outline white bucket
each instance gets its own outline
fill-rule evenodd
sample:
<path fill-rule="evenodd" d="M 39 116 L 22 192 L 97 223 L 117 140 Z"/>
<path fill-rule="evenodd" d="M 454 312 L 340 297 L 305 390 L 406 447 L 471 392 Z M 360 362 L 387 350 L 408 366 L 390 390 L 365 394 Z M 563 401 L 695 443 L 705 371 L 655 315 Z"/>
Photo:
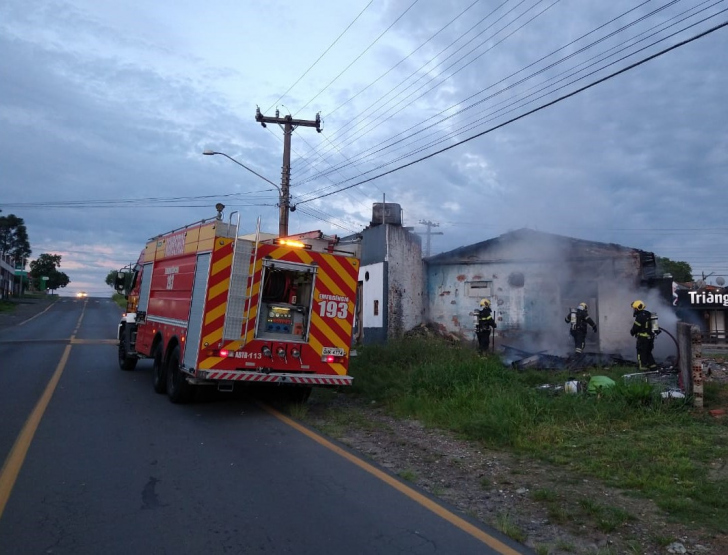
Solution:
<path fill-rule="evenodd" d="M 569 381 L 565 382 L 564 388 L 566 393 L 572 394 L 576 394 L 578 391 L 578 385 L 579 385 L 578 381 L 574 380 L 573 381 Z"/>

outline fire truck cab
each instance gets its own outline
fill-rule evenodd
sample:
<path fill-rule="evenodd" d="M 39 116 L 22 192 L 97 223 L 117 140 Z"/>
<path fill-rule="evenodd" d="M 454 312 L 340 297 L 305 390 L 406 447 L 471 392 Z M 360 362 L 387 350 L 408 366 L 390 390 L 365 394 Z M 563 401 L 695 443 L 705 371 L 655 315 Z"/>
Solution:
<path fill-rule="evenodd" d="M 189 402 L 197 386 L 212 385 L 223 391 L 232 391 L 235 382 L 277 384 L 286 400 L 304 402 L 314 386 L 344 386 L 353 383 L 348 371 L 356 306 L 360 246 L 358 242 L 343 243 L 339 238 L 314 231 L 282 238 L 258 231 L 247 235 L 239 235 L 238 224 L 223 221 L 219 213 L 216 218 L 200 221 L 150 239 L 134 266 L 117 274 L 116 289 L 127 296 L 127 309 L 118 325 L 118 360 L 121 370 L 134 370 L 139 359 L 153 359 L 153 387 L 157 393 L 166 393 L 173 403 Z"/>

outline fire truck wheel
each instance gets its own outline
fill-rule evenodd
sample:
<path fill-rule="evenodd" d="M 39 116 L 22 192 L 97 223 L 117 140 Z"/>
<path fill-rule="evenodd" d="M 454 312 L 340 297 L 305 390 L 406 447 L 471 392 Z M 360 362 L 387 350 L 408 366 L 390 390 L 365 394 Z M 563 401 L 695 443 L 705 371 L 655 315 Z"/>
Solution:
<path fill-rule="evenodd" d="M 122 370 L 134 370 L 137 364 L 137 357 L 128 357 L 126 349 L 123 339 L 119 344 L 118 355 L 119 365 Z"/>
<path fill-rule="evenodd" d="M 166 393 L 167 381 L 164 364 L 163 363 L 162 347 L 160 342 L 155 349 L 153 357 L 154 362 L 152 370 L 153 382 L 153 387 L 155 392 L 161 394 Z"/>
<path fill-rule="evenodd" d="M 188 403 L 191 399 L 193 391 L 193 386 L 188 383 L 185 374 L 180 370 L 179 366 L 180 350 L 177 345 L 172 352 L 169 358 L 166 371 L 167 377 L 167 393 L 171 402 L 177 404 L 183 404 Z"/>
<path fill-rule="evenodd" d="M 298 386 L 292 387 L 290 386 L 285 389 L 287 389 L 285 397 L 285 401 L 290 404 L 302 404 L 306 402 L 310 396 L 312 390 L 312 386 Z"/>

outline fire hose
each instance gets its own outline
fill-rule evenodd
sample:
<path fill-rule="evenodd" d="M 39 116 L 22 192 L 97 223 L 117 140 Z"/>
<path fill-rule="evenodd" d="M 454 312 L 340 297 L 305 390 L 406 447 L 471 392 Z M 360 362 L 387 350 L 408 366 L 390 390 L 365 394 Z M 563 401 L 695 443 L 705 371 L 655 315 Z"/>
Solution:
<path fill-rule="evenodd" d="M 679 345 L 675 337 L 669 332 L 663 328 L 659 327 L 660 331 L 663 332 L 667 333 L 668 336 L 672 339 L 675 344 L 677 353 L 677 359 L 675 365 L 675 366 L 679 367 L 680 361 L 680 350 Z"/>

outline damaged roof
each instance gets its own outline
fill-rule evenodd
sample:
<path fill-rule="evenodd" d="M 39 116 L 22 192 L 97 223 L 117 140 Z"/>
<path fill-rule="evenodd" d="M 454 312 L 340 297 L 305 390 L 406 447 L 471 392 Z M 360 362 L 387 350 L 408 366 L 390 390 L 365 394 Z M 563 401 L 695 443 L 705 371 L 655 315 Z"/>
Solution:
<path fill-rule="evenodd" d="M 631 256 L 639 256 L 643 266 L 654 265 L 655 259 L 653 253 L 616 244 L 591 241 L 538 231 L 527 228 L 521 228 L 484 241 L 429 257 L 424 260 L 429 264 L 454 264 L 480 262 L 496 262 L 515 258 L 508 250 L 515 246 L 527 245 L 530 259 L 551 260 L 557 250 L 560 260 L 597 259 Z M 508 257 L 503 256 L 508 251 Z"/>

